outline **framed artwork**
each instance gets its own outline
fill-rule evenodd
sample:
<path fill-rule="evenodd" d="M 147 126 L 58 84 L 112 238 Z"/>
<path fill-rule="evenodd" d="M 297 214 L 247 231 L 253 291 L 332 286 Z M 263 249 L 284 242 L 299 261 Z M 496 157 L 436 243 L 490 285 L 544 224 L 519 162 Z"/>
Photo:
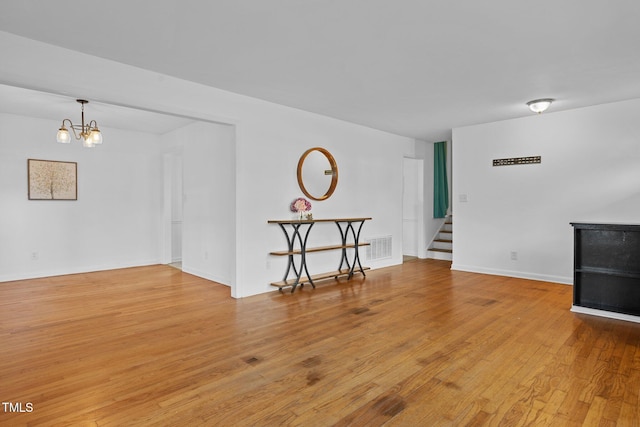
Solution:
<path fill-rule="evenodd" d="M 33 159 L 28 159 L 28 200 L 77 200 L 77 162 L 72 162 L 54 161 Z"/>

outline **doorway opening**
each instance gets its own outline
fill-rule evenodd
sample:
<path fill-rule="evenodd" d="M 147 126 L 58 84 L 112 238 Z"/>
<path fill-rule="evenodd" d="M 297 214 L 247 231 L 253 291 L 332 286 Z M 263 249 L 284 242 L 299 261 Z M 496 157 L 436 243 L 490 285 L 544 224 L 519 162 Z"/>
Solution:
<path fill-rule="evenodd" d="M 404 158 L 403 161 L 403 246 L 403 262 L 418 258 L 426 258 L 424 224 L 424 159 Z"/>
<path fill-rule="evenodd" d="M 197 122 L 161 136 L 168 151 L 164 155 L 164 253 L 164 263 L 181 268 L 185 272 L 228 286 L 233 287 L 235 282 L 235 193 L 235 127 L 231 125 Z"/>

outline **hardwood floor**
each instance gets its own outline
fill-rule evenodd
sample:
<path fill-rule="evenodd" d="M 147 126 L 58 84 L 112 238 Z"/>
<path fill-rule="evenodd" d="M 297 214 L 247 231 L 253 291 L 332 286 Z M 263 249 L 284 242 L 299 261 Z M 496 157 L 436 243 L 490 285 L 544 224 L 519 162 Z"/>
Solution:
<path fill-rule="evenodd" d="M 0 283 L 0 398 L 3 403 L 0 407 L 0 425 L 192 426 L 197 425 L 244 426 L 302 425 L 307 426 L 337 426 L 584 425 L 640 425 L 640 324 L 570 313 L 572 287 L 564 285 L 451 271 L 447 261 L 415 260 L 399 266 L 367 272 L 367 277 L 319 283 L 315 290 L 307 286 L 293 294 L 276 292 L 238 300 L 232 299 L 228 288 L 163 265 L 13 282 Z"/>

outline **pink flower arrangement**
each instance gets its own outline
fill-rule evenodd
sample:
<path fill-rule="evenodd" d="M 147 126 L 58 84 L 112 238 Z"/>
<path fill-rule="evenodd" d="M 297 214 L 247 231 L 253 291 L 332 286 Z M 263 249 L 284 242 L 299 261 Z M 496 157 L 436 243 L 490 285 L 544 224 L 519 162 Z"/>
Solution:
<path fill-rule="evenodd" d="M 310 202 L 306 199 L 301 197 L 296 199 L 292 202 L 290 206 L 290 210 L 295 213 L 301 213 L 306 212 L 311 210 L 312 206 Z"/>

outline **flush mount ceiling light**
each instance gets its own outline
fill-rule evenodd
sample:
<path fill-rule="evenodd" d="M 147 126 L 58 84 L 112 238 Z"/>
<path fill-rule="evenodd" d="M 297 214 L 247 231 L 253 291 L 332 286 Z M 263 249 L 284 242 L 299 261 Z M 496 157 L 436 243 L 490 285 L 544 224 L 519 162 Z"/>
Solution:
<path fill-rule="evenodd" d="M 84 107 L 89 101 L 81 99 L 75 100 L 82 105 L 81 125 L 73 125 L 70 119 L 64 119 L 60 128 L 57 133 L 57 142 L 62 143 L 69 143 L 71 142 L 69 130 L 65 126 L 66 122 L 72 131 L 76 140 L 82 140 L 83 147 L 91 148 L 102 143 L 102 136 L 96 121 L 93 120 L 85 124 L 84 111 Z"/>
<path fill-rule="evenodd" d="M 547 98 L 543 99 L 539 99 L 530 101 L 525 104 L 529 107 L 532 112 L 540 114 L 541 113 L 548 109 L 551 104 L 551 103 L 555 100 L 550 98 Z"/>

